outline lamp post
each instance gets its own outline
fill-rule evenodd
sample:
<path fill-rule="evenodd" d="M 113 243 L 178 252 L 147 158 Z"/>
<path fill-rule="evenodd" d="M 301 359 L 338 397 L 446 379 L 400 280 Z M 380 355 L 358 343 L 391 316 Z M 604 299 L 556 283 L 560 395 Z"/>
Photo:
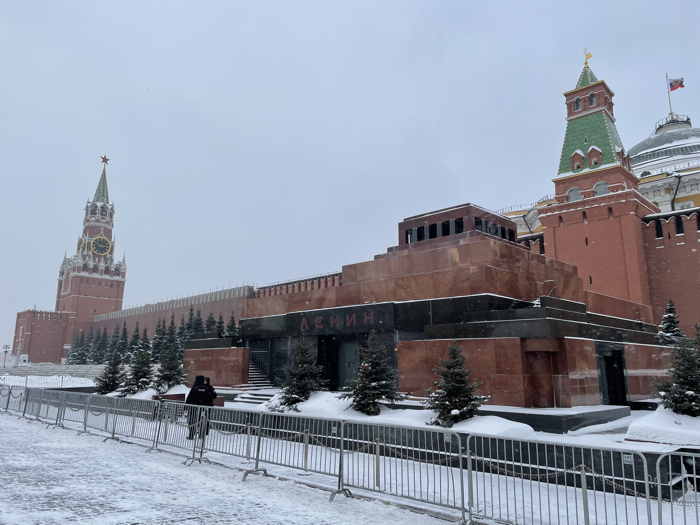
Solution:
<path fill-rule="evenodd" d="M 6 344 L 2 346 L 3 356 L 3 368 L 5 368 L 7 355 L 9 353 L 10 349 L 10 345 Z"/>

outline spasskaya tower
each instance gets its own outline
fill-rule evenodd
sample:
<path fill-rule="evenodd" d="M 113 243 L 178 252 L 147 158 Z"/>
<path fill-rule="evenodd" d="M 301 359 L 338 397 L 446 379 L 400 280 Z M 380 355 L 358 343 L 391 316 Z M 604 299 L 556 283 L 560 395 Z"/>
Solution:
<path fill-rule="evenodd" d="M 124 258 L 118 262 L 114 262 L 115 246 L 113 238 L 113 224 L 115 209 L 109 198 L 106 169 L 109 159 L 105 156 L 101 156 L 102 172 L 93 199 L 87 202 L 84 211 L 82 235 L 78 238 L 75 255 L 69 257 L 65 257 L 59 269 L 56 303 L 56 312 L 72 312 L 76 314 L 75 328 L 79 331 L 85 330 L 92 320 L 94 315 L 120 310 L 122 306 L 126 273 L 126 263 Z"/>

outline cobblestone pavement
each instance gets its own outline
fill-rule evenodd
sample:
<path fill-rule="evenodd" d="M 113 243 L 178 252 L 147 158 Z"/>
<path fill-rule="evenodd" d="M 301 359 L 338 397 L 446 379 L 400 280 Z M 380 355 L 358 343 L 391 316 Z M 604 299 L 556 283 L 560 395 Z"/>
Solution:
<path fill-rule="evenodd" d="M 213 465 L 184 466 L 180 457 L 164 453 L 146 453 L 143 447 L 111 441 L 103 442 L 100 436 L 80 435 L 71 430 L 46 428 L 45 424 L 19 419 L 11 414 L 0 414 L 0 525 L 107 524 L 149 524 L 214 525 L 219 524 L 274 525 L 399 524 L 404 525 L 445 524 L 440 520 L 376 502 L 338 498 L 332 503 L 328 503 L 328 493 L 288 482 L 254 476 L 244 483 L 240 472 Z"/>

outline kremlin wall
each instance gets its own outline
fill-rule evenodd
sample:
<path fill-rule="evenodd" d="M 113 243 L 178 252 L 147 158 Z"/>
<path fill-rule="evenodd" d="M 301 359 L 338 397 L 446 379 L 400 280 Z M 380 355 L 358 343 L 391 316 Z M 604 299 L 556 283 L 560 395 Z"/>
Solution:
<path fill-rule="evenodd" d="M 496 404 L 532 407 L 620 404 L 649 397 L 668 369 L 668 349 L 656 343 L 656 326 L 669 298 L 677 304 L 683 329 L 688 332 L 700 318 L 700 210 L 688 192 L 700 161 L 686 160 L 684 173 L 664 174 L 662 157 L 637 148 L 637 164 L 654 161 L 654 182 L 635 172 L 635 159 L 627 154 L 615 126 L 613 91 L 585 65 L 574 88 L 565 93 L 567 127 L 553 195 L 526 208 L 497 213 L 469 203 L 406 218 L 397 225 L 397 244 L 366 261 L 343 266 L 338 273 L 257 288 L 246 286 L 121 310 L 127 263 L 113 260 L 112 230 L 115 211 L 107 192 L 106 157 L 96 195 L 87 205 L 75 256 L 64 259 L 60 269 L 55 312 L 18 312 L 13 351 L 32 362 L 62 361 L 76 332 L 138 325 L 152 333 L 158 320 L 174 318 L 176 323 L 191 309 L 238 319 L 246 345 L 273 382 L 283 373 L 293 344 L 301 337 L 313 348 L 332 388 L 340 388 L 352 378 L 359 362 L 359 349 L 372 329 L 392 348 L 402 391 L 422 394 L 432 381 L 432 371 L 452 343 L 460 345 L 468 365 Z M 666 184 L 668 178 L 685 187 L 684 209 L 676 208 L 675 199 L 657 200 L 650 184 Z M 689 132 L 691 123 L 671 115 L 656 133 L 682 133 L 684 145 L 700 135 Z M 673 140 L 662 139 L 659 147 L 673 150 Z"/>

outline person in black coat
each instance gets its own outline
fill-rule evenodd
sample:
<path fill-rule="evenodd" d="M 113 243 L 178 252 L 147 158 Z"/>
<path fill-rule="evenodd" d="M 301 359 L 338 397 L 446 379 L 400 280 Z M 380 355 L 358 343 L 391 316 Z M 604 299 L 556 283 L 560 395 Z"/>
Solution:
<path fill-rule="evenodd" d="M 214 405 L 214 401 L 218 396 L 216 392 L 216 391 L 211 384 L 211 381 L 209 377 L 205 377 L 204 382 L 205 380 L 205 384 L 208 388 L 209 392 L 209 401 L 207 404 L 208 406 L 212 406 Z"/>
<path fill-rule="evenodd" d="M 205 383 L 204 376 L 196 376 L 196 377 L 191 389 L 186 398 L 185 403 L 189 405 L 207 406 L 210 402 L 211 396 L 210 388 Z M 197 419 L 200 410 L 190 409 L 188 412 L 188 426 L 189 430 L 187 439 L 193 439 L 196 431 Z"/>

